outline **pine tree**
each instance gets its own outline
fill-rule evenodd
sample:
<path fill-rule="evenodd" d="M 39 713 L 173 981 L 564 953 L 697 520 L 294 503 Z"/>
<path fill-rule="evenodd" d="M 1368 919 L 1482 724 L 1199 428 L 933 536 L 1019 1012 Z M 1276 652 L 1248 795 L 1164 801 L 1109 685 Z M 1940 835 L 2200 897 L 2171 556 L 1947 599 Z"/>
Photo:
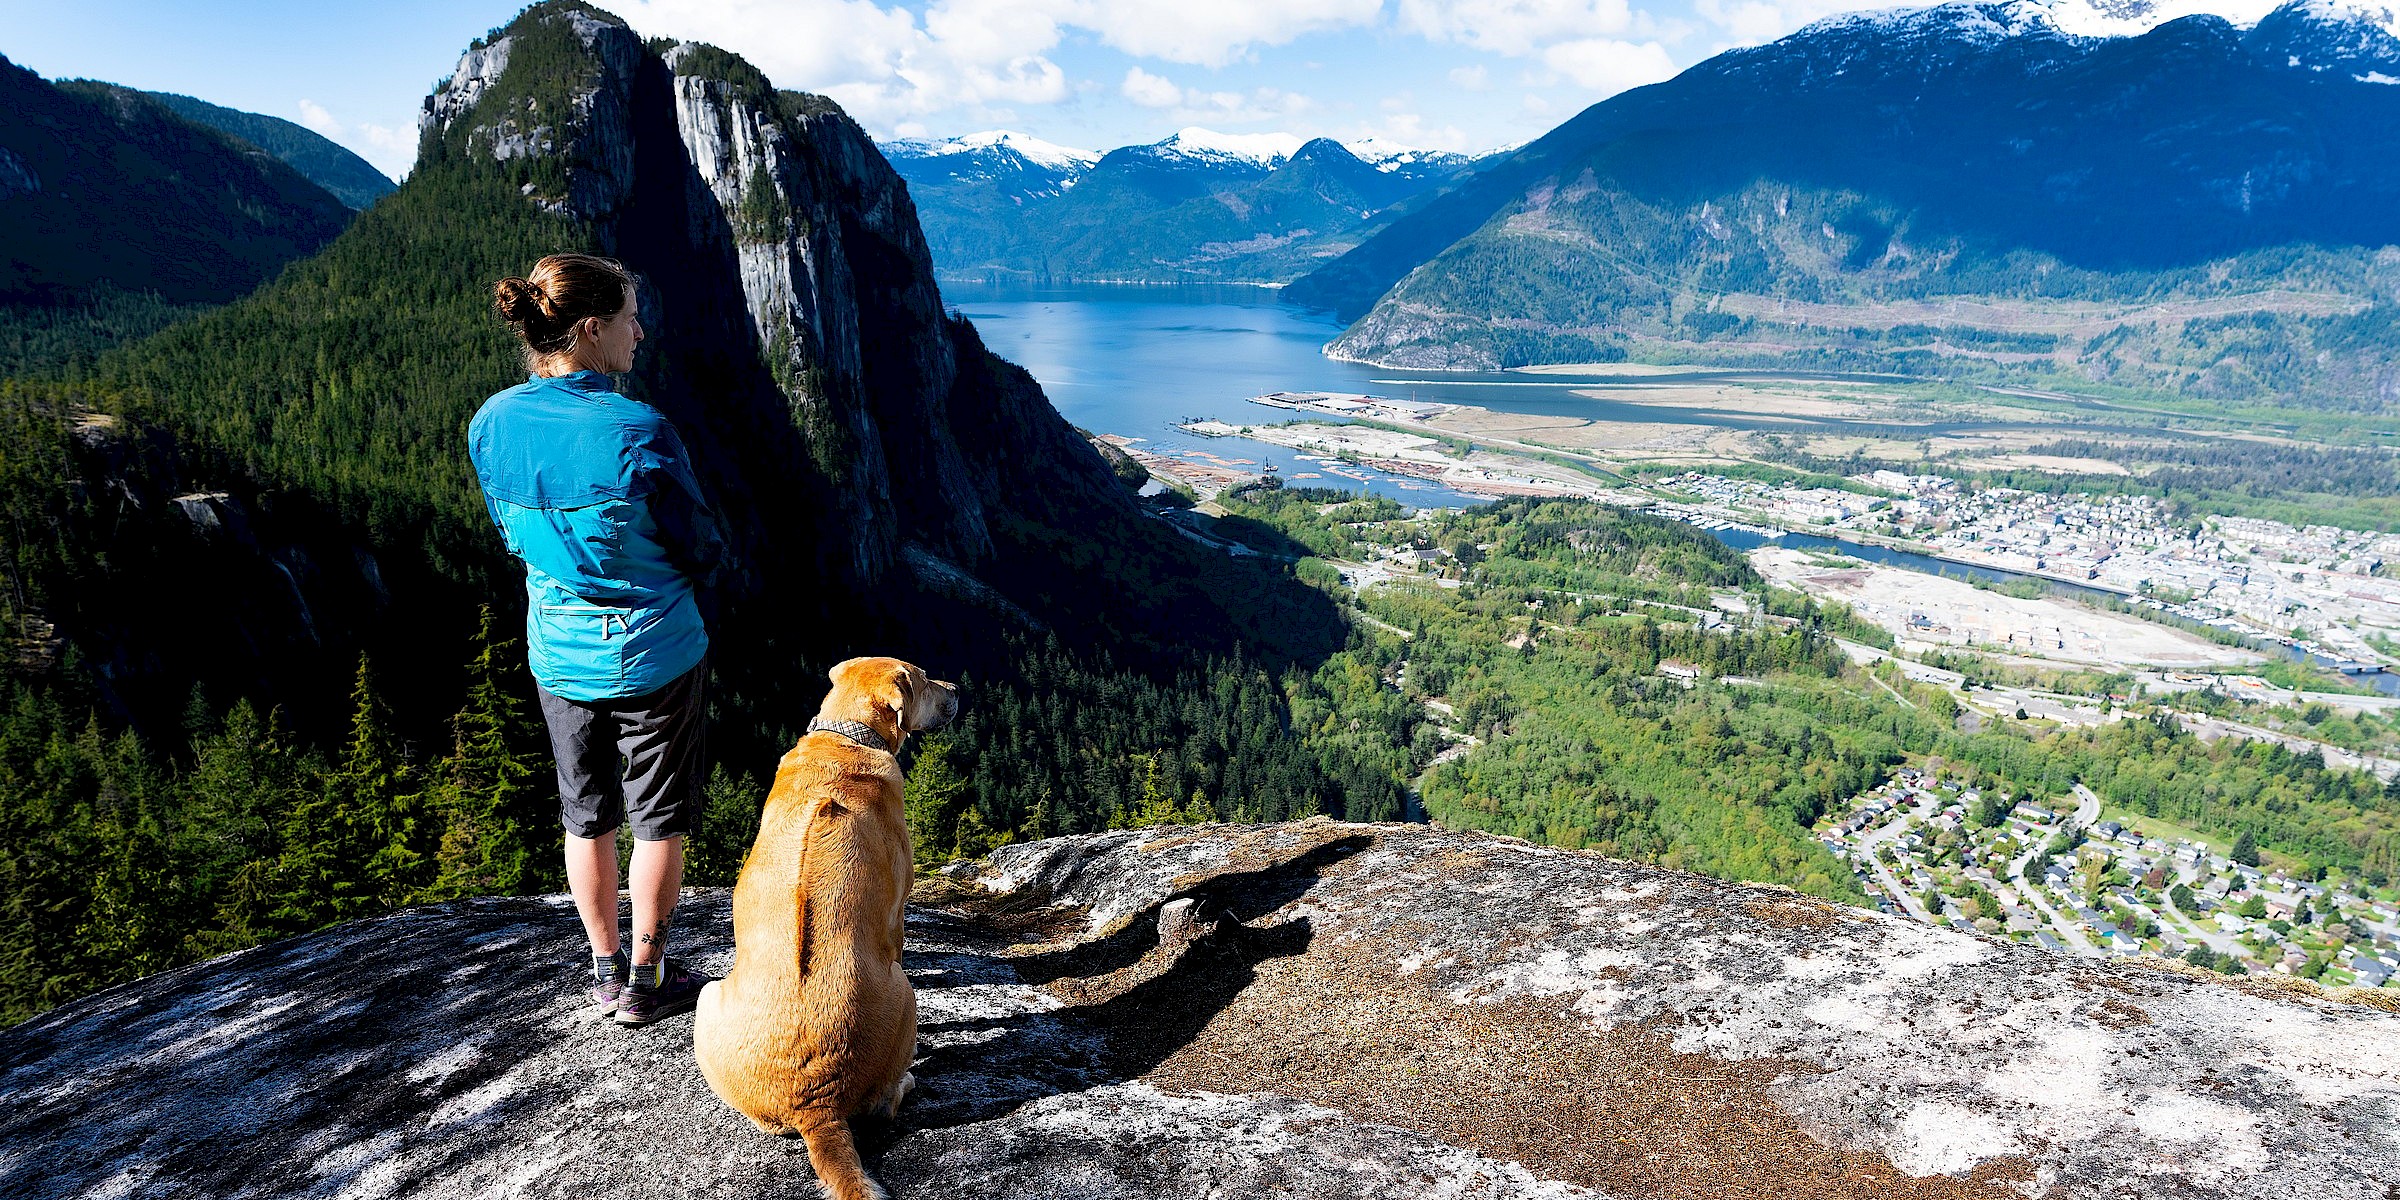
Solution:
<path fill-rule="evenodd" d="M 967 795 L 968 781 L 958 770 L 949 738 L 936 736 L 919 744 L 904 787 L 904 810 L 913 841 L 915 862 L 920 871 L 947 863 L 950 849 L 961 844 L 958 807 Z"/>
<path fill-rule="evenodd" d="M 2231 849 L 2229 857 L 2237 863 L 2248 866 L 2259 866 L 2260 858 L 2255 839 L 2250 831 L 2244 830 L 2237 837 Z"/>
<path fill-rule="evenodd" d="M 279 933 L 272 914 L 277 905 L 276 877 L 288 821 L 306 791 L 307 763 L 291 750 L 273 712 L 262 718 L 247 700 L 237 702 L 221 723 L 221 732 L 196 746 L 194 768 L 183 782 L 195 891 L 218 899 L 209 925 L 194 931 L 187 940 L 187 954 L 204 957 L 252 945 Z"/>
<path fill-rule="evenodd" d="M 351 733 L 340 772 L 333 781 L 343 800 L 343 823 L 351 842 L 348 852 L 363 856 L 359 871 L 357 906 L 390 907 L 401 904 L 430 881 L 433 822 L 426 819 L 424 797 L 417 792 L 416 773 L 405 761 L 391 729 L 391 716 L 378 691 L 369 661 L 362 654 L 353 685 Z"/>
<path fill-rule="evenodd" d="M 439 764 L 436 794 L 444 823 L 434 879 L 419 898 L 433 900 L 488 894 L 527 894 L 553 886 L 564 868 L 552 847 L 556 816 L 546 811 L 547 758 L 521 749 L 538 738 L 522 700 L 507 685 L 515 641 L 498 637 L 490 607 L 481 610 L 475 653 L 468 665 L 469 688 L 464 706 L 453 720 L 454 750 Z"/>
<path fill-rule="evenodd" d="M 734 775 L 722 763 L 714 764 L 703 789 L 704 815 L 689 845 L 685 878 L 692 886 L 729 886 L 735 883 L 757 835 L 764 795 L 752 782 Z"/>

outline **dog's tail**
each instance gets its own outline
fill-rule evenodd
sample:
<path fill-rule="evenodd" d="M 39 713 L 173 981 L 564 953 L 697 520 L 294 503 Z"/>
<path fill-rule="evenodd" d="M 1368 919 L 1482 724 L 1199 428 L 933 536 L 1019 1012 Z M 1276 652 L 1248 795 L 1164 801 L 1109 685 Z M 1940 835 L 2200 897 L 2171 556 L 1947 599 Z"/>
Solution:
<path fill-rule="evenodd" d="M 888 1200 L 887 1192 L 866 1175 L 858 1155 L 848 1123 L 842 1116 L 820 1109 L 801 1114 L 798 1130 L 804 1139 L 811 1164 L 832 1200 Z"/>

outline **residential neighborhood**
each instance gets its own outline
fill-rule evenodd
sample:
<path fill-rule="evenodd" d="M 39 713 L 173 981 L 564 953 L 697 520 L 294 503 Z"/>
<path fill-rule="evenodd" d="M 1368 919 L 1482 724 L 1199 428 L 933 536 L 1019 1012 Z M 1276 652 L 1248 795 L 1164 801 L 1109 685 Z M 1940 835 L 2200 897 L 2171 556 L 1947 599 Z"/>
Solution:
<path fill-rule="evenodd" d="M 1877 907 L 1924 921 L 2085 956 L 2146 954 L 2179 958 L 2226 973 L 2297 975 L 2331 985 L 2384 986 L 2400 973 L 2400 907 L 2342 884 L 2297 879 L 2241 861 L 2241 848 L 2147 834 L 2102 814 L 2098 796 L 2078 784 L 2057 804 L 1983 793 L 1941 773 L 1906 769 L 1820 825 L 1820 840 L 1850 866 Z"/>

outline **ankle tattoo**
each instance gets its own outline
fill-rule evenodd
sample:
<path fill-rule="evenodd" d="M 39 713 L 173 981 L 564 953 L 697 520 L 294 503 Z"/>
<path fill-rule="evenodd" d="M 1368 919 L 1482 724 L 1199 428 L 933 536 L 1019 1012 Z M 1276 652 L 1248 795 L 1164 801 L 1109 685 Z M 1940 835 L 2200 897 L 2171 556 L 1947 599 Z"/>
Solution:
<path fill-rule="evenodd" d="M 650 929 L 641 933 L 638 938 L 639 944 L 645 948 L 655 948 L 663 953 L 671 927 L 674 909 L 670 908 L 660 914 Z"/>

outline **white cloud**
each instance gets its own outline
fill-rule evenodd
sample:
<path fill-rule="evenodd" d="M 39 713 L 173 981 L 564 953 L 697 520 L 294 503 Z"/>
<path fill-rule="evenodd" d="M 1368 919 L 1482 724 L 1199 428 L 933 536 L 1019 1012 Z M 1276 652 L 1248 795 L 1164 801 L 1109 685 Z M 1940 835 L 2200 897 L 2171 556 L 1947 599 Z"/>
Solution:
<path fill-rule="evenodd" d="M 310 99 L 304 98 L 298 101 L 299 123 L 319 134 L 329 138 L 338 136 L 344 126 L 325 107 Z"/>
<path fill-rule="evenodd" d="M 1280 121 L 1303 115 L 1316 107 L 1312 99 L 1302 94 L 1264 86 L 1247 91 L 1182 88 L 1169 79 L 1134 67 L 1129 69 L 1118 90 L 1125 98 L 1147 109 L 1171 109 L 1177 122 L 1225 125 Z"/>
<path fill-rule="evenodd" d="M 1451 42 L 1490 52 L 1521 57 L 1559 40 L 1618 35 L 1637 31 L 1637 23 L 1647 27 L 1648 16 L 1636 13 L 1626 0 L 1399 0 L 1395 21 L 1399 28 L 1433 40 Z"/>
<path fill-rule="evenodd" d="M 1665 49 L 1657 42 L 1634 43 L 1612 39 L 1598 38 L 1562 42 L 1545 47 L 1541 56 L 1543 63 L 1586 89 L 1605 95 L 1672 77 L 1679 70 Z"/>
<path fill-rule="evenodd" d="M 1221 125 L 1289 122 L 1314 110 L 1317 106 L 1308 96 L 1271 87 L 1257 87 L 1248 92 L 1186 90 L 1184 106 L 1176 111 L 1177 121 Z"/>
<path fill-rule="evenodd" d="M 1468 66 L 1455 68 L 1448 73 L 1449 80 L 1455 85 L 1469 91 L 1486 91 L 1490 86 L 1488 69 L 1480 63 Z"/>
<path fill-rule="evenodd" d="M 1372 139 L 1400 145 L 1432 150 L 1465 153 L 1490 149 L 1489 145 L 1478 143 L 1455 125 L 1430 125 L 1421 114 L 1413 111 L 1389 111 L 1382 121 L 1361 126 L 1344 135 L 1344 141 Z"/>
<path fill-rule="evenodd" d="M 297 102 L 299 123 L 322 136 L 340 143 L 388 177 L 398 179 L 405 177 L 413 166 L 418 134 L 412 122 L 390 127 L 372 123 L 346 124 L 324 106 L 311 99 L 303 98 Z"/>
<path fill-rule="evenodd" d="M 1214 67 L 1313 32 L 1373 23 L 1383 0 L 993 0 L 935 0 L 918 15 L 905 6 L 866 0 L 612 0 L 611 9 L 643 34 L 703 40 L 743 54 L 781 86 L 824 92 L 870 124 L 887 126 L 945 110 L 986 108 L 995 104 L 1054 104 L 1069 98 L 1074 88 L 1051 56 L 1071 31 L 1082 31 L 1131 56 Z"/>
<path fill-rule="evenodd" d="M 1183 91 L 1169 79 L 1147 72 L 1138 67 L 1129 68 L 1120 90 L 1122 95 L 1135 104 L 1150 108 L 1170 108 L 1182 103 Z"/>
<path fill-rule="evenodd" d="M 418 142 L 418 129 L 411 121 L 392 126 L 364 122 L 354 127 L 347 146 L 384 174 L 394 180 L 405 178 L 413 168 Z"/>
<path fill-rule="evenodd" d="M 1222 66 L 1258 46 L 1282 45 L 1308 33 L 1372 24 L 1379 16 L 1383 0 L 1075 0 L 1061 0 L 1057 7 L 1071 11 L 1068 22 L 1097 32 L 1106 44 L 1133 55 L 1207 66 Z"/>

